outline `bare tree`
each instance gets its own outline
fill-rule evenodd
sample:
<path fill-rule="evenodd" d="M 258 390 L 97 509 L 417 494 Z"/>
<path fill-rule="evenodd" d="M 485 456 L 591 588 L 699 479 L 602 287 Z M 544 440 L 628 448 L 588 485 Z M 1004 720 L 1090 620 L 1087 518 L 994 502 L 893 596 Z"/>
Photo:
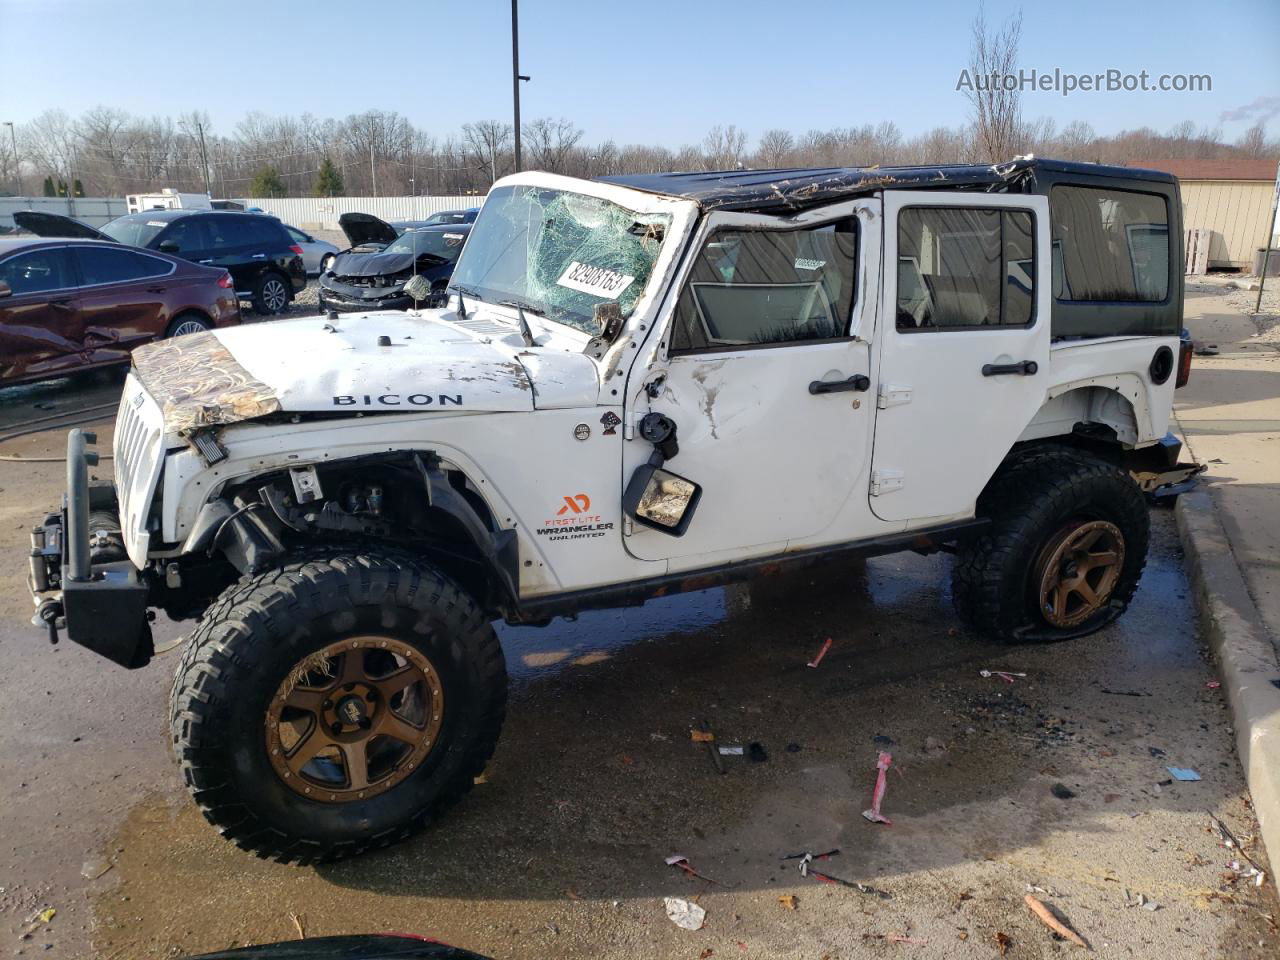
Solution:
<path fill-rule="evenodd" d="M 1021 92 L 1016 85 L 1022 18 L 1021 11 L 1009 18 L 998 32 L 992 32 L 987 25 L 984 9 L 981 5 L 972 25 L 972 37 L 969 68 L 961 79 L 961 89 L 972 106 L 972 119 L 978 146 L 988 161 L 995 162 L 1011 158 L 1022 135 L 1021 108 Z"/>
<path fill-rule="evenodd" d="M 512 130 L 511 125 L 492 120 L 464 124 L 463 129 L 463 140 L 470 155 L 480 169 L 486 171 L 490 185 L 503 175 L 505 163 L 504 155 L 512 138 Z"/>
<path fill-rule="evenodd" d="M 1264 157 L 1276 147 L 1267 143 L 1264 124 L 1260 121 L 1248 129 L 1238 142 L 1239 148 L 1248 155 L 1254 157 Z"/>
<path fill-rule="evenodd" d="M 757 151 L 757 161 L 760 166 L 766 168 L 776 168 L 786 165 L 795 145 L 794 139 L 791 133 L 784 129 L 774 128 L 765 132 L 761 137 Z"/>
<path fill-rule="evenodd" d="M 741 165 L 745 150 L 747 134 L 731 124 L 727 126 L 716 125 L 710 129 L 703 142 L 705 170 L 723 170 L 732 169 Z"/>
<path fill-rule="evenodd" d="M 564 172 L 571 154 L 584 132 L 566 119 L 539 118 L 522 126 L 523 146 L 527 152 L 531 168 L 557 173 Z"/>

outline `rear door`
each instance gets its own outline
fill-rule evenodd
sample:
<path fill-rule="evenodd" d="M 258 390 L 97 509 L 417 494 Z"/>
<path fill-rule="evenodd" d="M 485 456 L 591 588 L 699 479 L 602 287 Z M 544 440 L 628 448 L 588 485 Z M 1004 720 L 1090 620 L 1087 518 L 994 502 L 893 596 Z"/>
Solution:
<path fill-rule="evenodd" d="M 19 252 L 0 261 L 0 280 L 9 286 L 10 293 L 0 298 L 0 380 L 49 375 L 78 366 L 82 363 L 83 342 L 75 275 L 65 247 L 57 246 Z"/>
<path fill-rule="evenodd" d="M 209 257 L 197 261 L 203 264 L 226 269 L 231 273 L 237 294 L 244 298 L 250 296 L 257 279 L 267 261 L 267 253 L 260 248 L 258 235 L 254 228 L 254 217 L 231 213 L 200 217 L 209 233 Z"/>
<path fill-rule="evenodd" d="M 1050 267 L 1047 199 L 1041 196 L 897 191 L 886 191 L 881 351 L 870 495 L 871 510 L 884 520 L 923 523 L 972 514 L 978 494 L 1044 400 L 1050 339 Z"/>
<path fill-rule="evenodd" d="M 176 269 L 173 262 L 135 250 L 105 245 L 79 245 L 71 248 L 81 279 L 80 308 L 84 349 L 92 351 L 91 362 L 102 363 L 125 360 L 133 346 L 163 336 L 168 322 L 167 293 Z"/>

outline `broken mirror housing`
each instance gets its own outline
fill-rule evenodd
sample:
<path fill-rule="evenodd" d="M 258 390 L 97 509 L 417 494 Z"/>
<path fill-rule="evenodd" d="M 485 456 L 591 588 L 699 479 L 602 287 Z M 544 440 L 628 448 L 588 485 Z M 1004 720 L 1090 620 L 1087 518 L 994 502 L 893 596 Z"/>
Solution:
<path fill-rule="evenodd" d="M 623 504 L 625 512 L 638 523 L 674 536 L 682 536 L 689 527 L 702 494 L 702 486 L 654 464 L 644 464 L 635 471 L 625 490 Z"/>

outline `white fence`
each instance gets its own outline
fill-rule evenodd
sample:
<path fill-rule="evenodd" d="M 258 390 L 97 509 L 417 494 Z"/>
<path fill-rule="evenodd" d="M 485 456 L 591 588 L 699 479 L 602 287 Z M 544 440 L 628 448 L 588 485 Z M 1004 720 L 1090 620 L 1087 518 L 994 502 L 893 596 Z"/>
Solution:
<path fill-rule="evenodd" d="M 479 206 L 483 201 L 483 195 L 459 196 L 292 198 L 243 198 L 246 206 L 259 207 L 287 223 L 306 230 L 339 230 L 338 217 L 345 212 L 361 212 L 373 214 L 385 220 L 409 220 L 424 219 L 441 210 L 462 209 Z M 0 233 L 14 228 L 12 213 L 21 210 L 33 210 L 69 215 L 96 227 L 128 212 L 124 198 L 86 198 L 0 197 Z"/>
<path fill-rule="evenodd" d="M 68 215 L 94 226 L 101 226 L 113 219 L 128 212 L 125 200 L 121 198 L 60 198 L 38 197 L 0 197 L 0 232 L 14 228 L 12 214 L 16 211 L 30 210 Z"/>
<path fill-rule="evenodd" d="M 443 210 L 462 209 L 480 206 L 484 199 L 482 195 L 466 196 L 356 197 L 314 198 L 246 198 L 242 201 L 248 206 L 256 206 L 289 224 L 305 230 L 339 230 L 338 219 L 341 214 L 349 212 L 369 213 L 388 221 L 425 219 L 432 214 Z"/>

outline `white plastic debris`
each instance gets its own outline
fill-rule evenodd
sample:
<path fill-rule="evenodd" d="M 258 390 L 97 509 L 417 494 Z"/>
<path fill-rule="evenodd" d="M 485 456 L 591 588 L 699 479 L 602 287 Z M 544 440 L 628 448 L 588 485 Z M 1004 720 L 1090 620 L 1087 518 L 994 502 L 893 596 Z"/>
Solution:
<path fill-rule="evenodd" d="M 674 923 L 681 928 L 693 931 L 701 930 L 707 913 L 704 908 L 681 898 L 671 897 L 665 897 L 664 902 L 667 916 Z"/>

